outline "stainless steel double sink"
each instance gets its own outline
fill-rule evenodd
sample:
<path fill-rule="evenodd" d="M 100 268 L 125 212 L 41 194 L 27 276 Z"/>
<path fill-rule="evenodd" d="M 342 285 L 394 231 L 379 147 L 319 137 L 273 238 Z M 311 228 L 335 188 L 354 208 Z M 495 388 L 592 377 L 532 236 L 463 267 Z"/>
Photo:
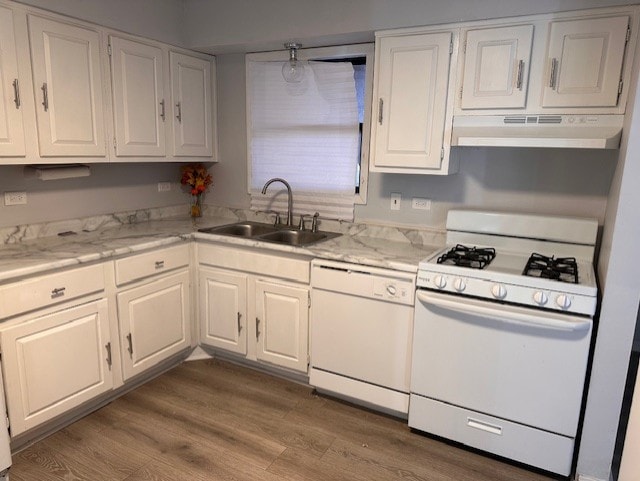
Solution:
<path fill-rule="evenodd" d="M 199 232 L 245 238 L 274 243 L 295 246 L 305 246 L 339 236 L 342 234 L 320 231 L 299 230 L 288 226 L 282 226 L 249 221 L 244 221 L 235 223 L 212 227 L 198 229 Z"/>

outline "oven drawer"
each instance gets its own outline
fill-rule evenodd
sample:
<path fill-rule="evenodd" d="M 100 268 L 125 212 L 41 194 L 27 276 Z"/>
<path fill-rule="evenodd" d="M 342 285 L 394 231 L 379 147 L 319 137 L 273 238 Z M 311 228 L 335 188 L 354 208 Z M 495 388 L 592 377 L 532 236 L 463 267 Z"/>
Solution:
<path fill-rule="evenodd" d="M 574 439 L 540 430 L 454 406 L 413 394 L 410 395 L 409 426 L 416 429 L 459 442 L 463 444 L 566 476 L 570 475 L 574 444 Z"/>

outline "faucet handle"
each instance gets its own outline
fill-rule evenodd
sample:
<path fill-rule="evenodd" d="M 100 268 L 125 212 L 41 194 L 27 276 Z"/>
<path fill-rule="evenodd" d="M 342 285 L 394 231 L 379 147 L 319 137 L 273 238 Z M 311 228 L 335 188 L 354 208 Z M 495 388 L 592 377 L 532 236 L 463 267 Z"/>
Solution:
<path fill-rule="evenodd" d="M 267 210 L 265 211 L 257 211 L 258 213 L 271 214 L 275 215 L 274 226 L 276 226 L 281 223 L 281 214 L 278 212 L 274 210 Z"/>
<path fill-rule="evenodd" d="M 313 233 L 317 232 L 318 228 L 318 224 L 319 212 L 315 212 L 312 219 L 312 225 L 311 229 Z"/>
<path fill-rule="evenodd" d="M 303 231 L 305 230 L 305 217 L 309 217 L 308 215 L 304 214 L 300 214 L 300 219 L 299 223 L 298 230 Z"/>

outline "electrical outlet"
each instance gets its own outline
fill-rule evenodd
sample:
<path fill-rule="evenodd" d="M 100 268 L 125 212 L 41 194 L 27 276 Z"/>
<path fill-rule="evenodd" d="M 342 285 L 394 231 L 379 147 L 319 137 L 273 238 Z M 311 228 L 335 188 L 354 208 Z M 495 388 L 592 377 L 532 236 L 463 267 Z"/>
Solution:
<path fill-rule="evenodd" d="M 27 193 L 23 191 L 18 192 L 4 192 L 4 202 L 5 206 L 20 205 L 27 204 Z"/>
<path fill-rule="evenodd" d="M 412 207 L 413 209 L 426 210 L 430 210 L 431 206 L 431 201 L 430 199 L 422 198 L 413 198 L 412 201 Z"/>
<path fill-rule="evenodd" d="M 171 183 L 169 182 L 158 182 L 158 192 L 166 192 L 171 191 Z"/>
<path fill-rule="evenodd" d="M 401 202 L 401 198 L 402 198 L 400 193 L 391 193 L 390 208 L 392 210 L 400 210 Z"/>

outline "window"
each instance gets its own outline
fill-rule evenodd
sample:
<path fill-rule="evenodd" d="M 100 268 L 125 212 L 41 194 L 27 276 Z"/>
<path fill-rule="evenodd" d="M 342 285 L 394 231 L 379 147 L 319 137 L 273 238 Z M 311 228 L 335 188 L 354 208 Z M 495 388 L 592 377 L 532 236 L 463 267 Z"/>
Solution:
<path fill-rule="evenodd" d="M 258 210 L 275 210 L 282 211 L 286 209 L 286 195 L 275 194 L 275 185 L 264 197 L 260 192 L 265 181 L 273 177 L 283 177 L 293 186 L 295 214 L 319 212 L 324 217 L 352 220 L 354 203 L 365 203 L 368 171 L 369 124 L 371 97 L 373 44 L 299 50 L 298 59 L 305 62 L 305 79 L 299 84 L 286 84 L 280 73 L 281 63 L 287 59 L 286 51 L 282 51 L 247 55 L 247 122 L 249 190 L 252 196 L 252 208 Z"/>

